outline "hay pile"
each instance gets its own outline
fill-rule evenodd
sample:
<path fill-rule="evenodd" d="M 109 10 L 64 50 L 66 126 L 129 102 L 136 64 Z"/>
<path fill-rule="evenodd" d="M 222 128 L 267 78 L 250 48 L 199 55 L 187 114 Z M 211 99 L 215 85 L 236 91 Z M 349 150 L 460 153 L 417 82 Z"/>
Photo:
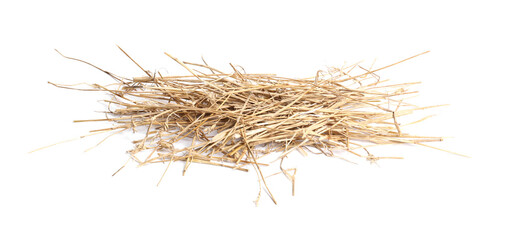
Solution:
<path fill-rule="evenodd" d="M 103 121 L 115 123 L 115 127 L 92 131 L 117 133 L 143 129 L 144 137 L 133 142 L 134 146 L 129 152 L 134 160 L 141 165 L 153 163 L 168 163 L 167 169 L 175 161 L 186 162 L 183 174 L 191 163 L 202 163 L 245 171 L 254 166 L 261 184 L 274 202 L 276 202 L 266 183 L 262 169 L 276 160 L 262 162 L 261 158 L 270 153 L 278 152 L 280 162 L 290 153 L 296 150 L 304 155 L 308 153 L 323 154 L 329 157 L 338 157 L 339 152 L 345 151 L 374 162 L 381 157 L 371 155 L 365 146 L 387 144 L 420 144 L 443 139 L 436 137 L 426 137 L 410 135 L 401 131 L 397 118 L 425 108 L 405 103 L 402 98 L 416 92 L 407 90 L 409 86 L 418 83 L 389 84 L 379 78 L 376 72 L 401 62 L 372 70 L 355 65 L 326 69 L 309 78 L 288 78 L 270 74 L 248 74 L 240 67 L 232 65 L 228 72 L 221 71 L 208 65 L 205 61 L 201 64 L 184 62 L 166 53 L 172 59 L 186 69 L 190 73 L 184 76 L 163 76 L 159 73 L 153 74 L 143 68 L 123 51 L 131 60 L 147 74 L 143 77 L 123 78 L 81 60 L 67 57 L 93 66 L 112 77 L 116 82 L 105 87 L 94 83 L 90 88 L 81 90 L 103 91 L 112 97 L 107 100 L 109 117 L 101 119 L 75 121 Z M 294 183 L 295 169 L 286 169 L 280 164 L 281 172 Z M 187 147 L 176 149 L 176 143 L 185 141 Z M 69 86 L 50 83 L 58 87 L 76 89 Z M 139 157 L 141 152 L 146 152 L 144 158 Z"/>

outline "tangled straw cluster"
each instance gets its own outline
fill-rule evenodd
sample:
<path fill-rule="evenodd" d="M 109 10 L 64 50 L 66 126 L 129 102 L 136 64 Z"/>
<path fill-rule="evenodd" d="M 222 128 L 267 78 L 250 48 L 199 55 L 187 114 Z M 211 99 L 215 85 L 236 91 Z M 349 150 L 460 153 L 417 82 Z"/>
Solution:
<path fill-rule="evenodd" d="M 280 77 L 273 74 L 248 74 L 240 67 L 231 64 L 232 69 L 227 73 L 211 67 L 205 62 L 200 64 L 184 62 L 168 54 L 170 58 L 177 62 L 190 73 L 185 76 L 165 76 L 148 72 L 123 51 L 135 63 L 147 74 L 143 77 L 124 78 L 98 68 L 115 79 L 117 83 L 106 86 L 94 85 L 85 90 L 104 91 L 112 97 L 106 101 L 110 105 L 108 118 L 76 121 L 105 121 L 115 123 L 115 127 L 93 131 L 115 133 L 143 128 L 145 135 L 141 139 L 134 141 L 134 148 L 129 151 L 133 159 L 141 165 L 152 163 L 168 163 L 167 169 L 175 161 L 186 162 L 183 174 L 191 163 L 210 164 L 247 172 L 250 165 L 256 169 L 261 184 L 275 203 L 274 198 L 267 186 L 262 169 L 270 163 L 263 163 L 261 157 L 273 152 L 281 153 L 277 160 L 282 161 L 288 154 L 296 150 L 306 156 L 308 152 L 336 158 L 340 149 L 372 161 L 379 160 L 366 149 L 367 145 L 410 143 L 415 144 L 442 140 L 441 138 L 414 136 L 402 132 L 397 118 L 423 108 L 403 102 L 403 96 L 414 93 L 406 89 L 414 83 L 387 85 L 375 73 L 398 63 L 372 70 L 355 65 L 318 71 L 316 76 L 308 78 L 292 78 Z M 295 169 L 285 169 L 281 166 L 281 172 L 294 183 Z M 176 149 L 176 143 L 185 140 L 187 147 Z M 59 87 L 76 89 L 65 85 L 53 84 Z M 139 152 L 147 152 L 142 160 Z M 75 60 L 90 64 L 81 60 L 65 57 Z"/>

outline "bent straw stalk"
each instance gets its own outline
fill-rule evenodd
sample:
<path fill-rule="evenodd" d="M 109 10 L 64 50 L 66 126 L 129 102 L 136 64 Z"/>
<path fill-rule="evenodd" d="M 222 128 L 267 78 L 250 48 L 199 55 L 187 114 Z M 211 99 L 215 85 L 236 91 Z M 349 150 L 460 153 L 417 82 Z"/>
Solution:
<path fill-rule="evenodd" d="M 265 177 L 262 170 L 270 163 L 262 163 L 261 158 L 273 152 L 279 152 L 280 170 L 293 184 L 293 194 L 296 169 L 285 169 L 281 163 L 287 155 L 296 150 L 304 155 L 308 152 L 337 158 L 340 152 L 345 151 L 373 162 L 384 157 L 379 158 L 369 153 L 366 146 L 390 144 L 421 144 L 443 140 L 438 137 L 427 137 L 410 135 L 402 131 L 397 118 L 430 107 L 417 107 L 403 101 L 405 96 L 416 93 L 407 89 L 418 82 L 399 84 L 383 84 L 376 72 L 423 54 L 417 55 L 387 66 L 372 70 L 355 65 L 318 71 L 314 78 L 294 78 L 282 77 L 272 74 L 250 74 L 231 64 L 231 70 L 227 73 L 212 67 L 205 63 L 195 63 L 183 62 L 170 54 L 164 53 L 190 73 L 182 76 L 166 76 L 151 73 L 143 68 L 122 49 L 120 50 L 146 74 L 141 77 L 125 78 L 111 73 L 84 61 L 62 55 L 66 58 L 88 64 L 111 76 L 116 82 L 107 86 L 93 84 L 84 90 L 67 85 L 49 83 L 55 86 L 68 89 L 105 92 L 110 95 L 108 117 L 103 119 L 79 120 L 74 122 L 106 121 L 114 123 L 115 127 L 90 131 L 116 133 L 143 128 L 145 135 L 140 139 L 133 141 L 134 146 L 128 152 L 140 166 L 152 163 L 167 163 L 165 173 L 172 162 L 185 161 L 184 174 L 191 163 L 209 164 L 246 172 L 251 165 L 256 170 L 260 184 L 260 193 L 263 187 L 272 200 L 276 203 L 265 179 L 273 174 Z M 175 144 L 184 140 L 189 145 L 180 149 L 175 148 Z M 137 158 L 142 151 L 147 153 L 144 159 Z"/>

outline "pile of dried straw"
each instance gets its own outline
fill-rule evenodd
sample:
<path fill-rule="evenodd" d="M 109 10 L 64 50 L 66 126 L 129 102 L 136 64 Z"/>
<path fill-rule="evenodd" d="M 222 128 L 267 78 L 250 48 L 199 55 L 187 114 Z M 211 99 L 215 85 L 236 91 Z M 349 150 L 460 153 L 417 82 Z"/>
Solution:
<path fill-rule="evenodd" d="M 356 64 L 317 72 L 313 78 L 290 78 L 277 76 L 273 74 L 248 74 L 241 67 L 232 65 L 228 72 L 221 71 L 208 65 L 205 61 L 201 64 L 184 62 L 166 53 L 173 60 L 186 69 L 189 74 L 182 76 L 163 76 L 159 73 L 153 74 L 143 68 L 123 51 L 147 75 L 142 77 L 126 78 L 113 74 L 81 60 L 67 57 L 93 66 L 112 77 L 117 82 L 106 86 L 95 84 L 84 90 L 103 91 L 110 95 L 107 118 L 75 121 L 107 121 L 116 124 L 113 128 L 95 130 L 92 132 L 110 132 L 114 134 L 125 131 L 141 129 L 146 135 L 133 142 L 134 146 L 129 152 L 134 160 L 141 165 L 152 163 L 167 163 L 169 167 L 173 161 L 185 162 L 184 173 L 190 164 L 199 163 L 225 167 L 246 172 L 252 166 L 258 174 L 261 188 L 265 189 L 275 203 L 274 198 L 267 186 L 262 168 L 277 160 L 283 161 L 288 154 L 296 150 L 304 155 L 308 153 L 337 157 L 339 152 L 345 151 L 372 161 L 382 158 L 370 154 L 366 147 L 370 145 L 393 144 L 420 144 L 443 139 L 436 137 L 426 137 L 410 135 L 401 131 L 397 118 L 425 108 L 403 102 L 404 97 L 414 93 L 406 88 L 415 83 L 389 84 L 379 78 L 377 72 L 411 58 L 378 69 L 366 69 Z M 280 168 L 282 173 L 294 183 L 295 169 L 285 169 L 281 163 Z M 263 161 L 262 157 L 275 152 L 280 153 L 278 158 Z M 179 142 L 186 142 L 186 147 L 178 149 L 174 146 Z M 76 89 L 69 86 L 50 83 L 58 87 Z M 139 157 L 141 152 L 145 152 L 144 158 Z"/>

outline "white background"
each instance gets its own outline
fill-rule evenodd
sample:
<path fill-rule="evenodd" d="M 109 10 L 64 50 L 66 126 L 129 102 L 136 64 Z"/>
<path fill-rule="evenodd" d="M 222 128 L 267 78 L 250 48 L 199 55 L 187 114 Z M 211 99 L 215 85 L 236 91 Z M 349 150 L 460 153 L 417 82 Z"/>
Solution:
<path fill-rule="evenodd" d="M 506 1 L 231 1 L 82 1 L 19 1 L 0 4 L 0 41 L 2 154 L 0 169 L 0 239 L 298 239 L 511 239 L 511 234 L 509 127 L 510 63 L 511 55 L 509 25 L 511 18 Z M 279 175 L 268 181 L 278 201 L 277 207 L 263 194 L 259 208 L 253 205 L 258 190 L 255 172 L 243 173 L 208 166 L 192 165 L 185 177 L 181 176 L 182 165 L 172 166 L 160 187 L 155 186 L 165 166 L 159 165 L 140 168 L 131 163 L 115 177 L 110 177 L 127 159 L 125 152 L 129 147 L 129 135 L 118 136 L 87 153 L 82 152 L 102 138 L 94 138 L 71 142 L 31 154 L 27 152 L 38 147 L 82 135 L 102 124 L 75 124 L 72 120 L 100 117 L 104 106 L 97 102 L 102 95 L 58 89 L 46 82 L 71 83 L 108 83 L 112 79 L 88 66 L 62 58 L 53 49 L 57 49 L 67 55 L 86 60 L 124 76 L 139 76 L 143 73 L 115 47 L 120 45 L 149 70 L 164 69 L 170 73 L 178 71 L 179 67 L 162 54 L 166 51 L 184 60 L 199 61 L 201 54 L 213 65 L 227 70 L 229 61 L 243 66 L 249 72 L 266 72 L 299 77 L 313 75 L 318 68 L 363 60 L 368 65 L 376 58 L 379 67 L 427 50 L 431 53 L 381 72 L 380 76 L 398 81 L 423 81 L 418 88 L 422 94 L 414 101 L 426 105 L 449 103 L 449 107 L 424 112 L 438 116 L 405 131 L 416 133 L 451 137 L 436 146 L 472 156 L 467 158 L 420 147 L 392 147 L 386 150 L 405 160 L 381 160 L 378 167 L 360 159 L 357 166 L 343 161 L 318 157 L 303 158 L 298 155 L 287 161 L 298 167 L 296 197 L 291 197 L 289 182 Z"/>

